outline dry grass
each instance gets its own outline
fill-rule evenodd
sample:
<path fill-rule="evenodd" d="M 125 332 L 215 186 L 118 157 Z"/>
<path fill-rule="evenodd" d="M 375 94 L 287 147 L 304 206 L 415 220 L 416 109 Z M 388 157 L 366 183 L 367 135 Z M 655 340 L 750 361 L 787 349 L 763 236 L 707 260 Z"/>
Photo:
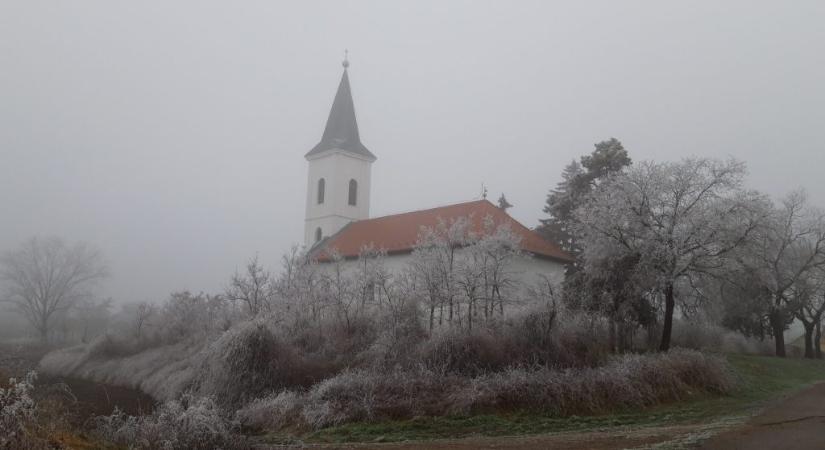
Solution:
<path fill-rule="evenodd" d="M 151 415 L 138 417 L 128 416 L 119 411 L 107 416 L 97 417 L 94 422 L 94 432 L 97 437 L 106 442 L 133 449 L 153 450 L 178 449 L 208 450 L 213 449 L 223 449 L 227 450 L 247 448 L 245 439 L 236 433 L 231 423 L 214 401 L 208 398 L 197 398 L 189 396 L 184 396 L 179 400 L 165 403 Z"/>
<path fill-rule="evenodd" d="M 734 387 L 734 379 L 724 359 L 694 351 L 677 349 L 668 354 L 626 355 L 615 357 L 602 367 L 556 370 L 545 367 L 533 368 L 514 368 L 471 376 L 428 370 L 379 372 L 367 370 L 346 371 L 314 386 L 306 393 L 286 392 L 257 401 L 239 411 L 238 417 L 245 426 L 256 428 L 295 426 L 315 429 L 352 422 L 368 422 L 424 416 L 527 410 L 562 416 L 577 414 L 593 414 L 647 406 L 683 399 L 700 392 L 727 393 Z"/>

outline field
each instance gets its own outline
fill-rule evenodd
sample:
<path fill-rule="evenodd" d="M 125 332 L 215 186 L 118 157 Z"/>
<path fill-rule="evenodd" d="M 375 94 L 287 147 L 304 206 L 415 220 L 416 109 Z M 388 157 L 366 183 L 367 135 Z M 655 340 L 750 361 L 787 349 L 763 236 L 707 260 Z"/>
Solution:
<path fill-rule="evenodd" d="M 645 445 L 669 440 L 677 447 L 700 441 L 717 431 L 740 423 L 766 406 L 818 381 L 825 380 L 825 362 L 760 356 L 727 355 L 740 380 L 740 387 L 731 395 L 722 397 L 698 396 L 688 401 L 654 407 L 641 411 L 626 411 L 599 416 L 561 418 L 536 414 L 481 415 L 466 417 L 423 418 L 401 421 L 353 424 L 302 434 L 270 434 L 257 437 L 260 442 L 272 444 L 307 443 L 345 443 L 414 442 L 429 441 L 428 446 L 442 445 L 446 448 L 464 448 L 457 439 L 470 439 L 466 443 L 471 445 L 503 444 L 501 437 L 543 435 L 545 440 L 525 438 L 515 439 L 513 443 L 522 442 L 526 447 L 539 446 L 551 443 L 564 448 L 588 448 L 602 440 L 613 442 L 619 448 L 629 445 Z"/>

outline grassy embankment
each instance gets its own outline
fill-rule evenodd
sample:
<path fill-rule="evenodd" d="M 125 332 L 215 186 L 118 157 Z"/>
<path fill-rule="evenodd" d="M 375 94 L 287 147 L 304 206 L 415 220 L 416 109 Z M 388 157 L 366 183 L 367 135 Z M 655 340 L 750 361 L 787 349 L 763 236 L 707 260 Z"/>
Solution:
<path fill-rule="evenodd" d="M 728 359 L 740 380 L 740 385 L 732 395 L 717 397 L 698 395 L 686 401 L 635 411 L 625 411 L 599 416 L 575 416 L 562 418 L 532 413 L 520 413 L 501 415 L 480 415 L 461 417 L 425 417 L 401 421 L 350 424 L 297 435 L 274 434 L 261 437 L 264 441 L 274 443 L 294 442 L 297 438 L 304 442 L 353 442 L 422 440 L 476 436 L 526 435 L 570 431 L 588 431 L 627 427 L 644 427 L 711 422 L 729 416 L 745 416 L 757 411 L 769 403 L 818 381 L 825 380 L 825 361 L 817 361 L 756 356 L 728 355 Z"/>

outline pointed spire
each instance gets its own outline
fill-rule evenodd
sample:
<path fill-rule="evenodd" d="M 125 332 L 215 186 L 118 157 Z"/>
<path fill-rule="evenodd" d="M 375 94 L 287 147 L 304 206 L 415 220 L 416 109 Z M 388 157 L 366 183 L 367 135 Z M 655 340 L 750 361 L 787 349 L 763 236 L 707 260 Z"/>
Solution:
<path fill-rule="evenodd" d="M 345 52 L 345 58 L 342 63 L 344 70 L 338 87 L 321 141 L 309 152 L 304 157 L 310 157 L 328 150 L 337 149 L 342 150 L 375 160 L 375 156 L 361 143 L 355 113 L 347 70 L 349 66 L 348 56 Z"/>

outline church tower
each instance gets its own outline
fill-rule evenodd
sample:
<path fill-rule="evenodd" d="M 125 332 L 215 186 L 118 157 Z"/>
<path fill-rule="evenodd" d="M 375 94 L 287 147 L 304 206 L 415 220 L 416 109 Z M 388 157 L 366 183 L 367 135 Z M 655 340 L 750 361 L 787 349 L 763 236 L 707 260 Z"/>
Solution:
<path fill-rule="evenodd" d="M 369 218 L 371 164 L 377 159 L 360 141 L 348 75 L 349 62 L 346 58 L 343 62 L 344 70 L 331 109 L 321 141 L 304 156 L 309 161 L 305 223 L 305 244 L 308 249 L 324 238 L 334 235 L 350 222 Z"/>

